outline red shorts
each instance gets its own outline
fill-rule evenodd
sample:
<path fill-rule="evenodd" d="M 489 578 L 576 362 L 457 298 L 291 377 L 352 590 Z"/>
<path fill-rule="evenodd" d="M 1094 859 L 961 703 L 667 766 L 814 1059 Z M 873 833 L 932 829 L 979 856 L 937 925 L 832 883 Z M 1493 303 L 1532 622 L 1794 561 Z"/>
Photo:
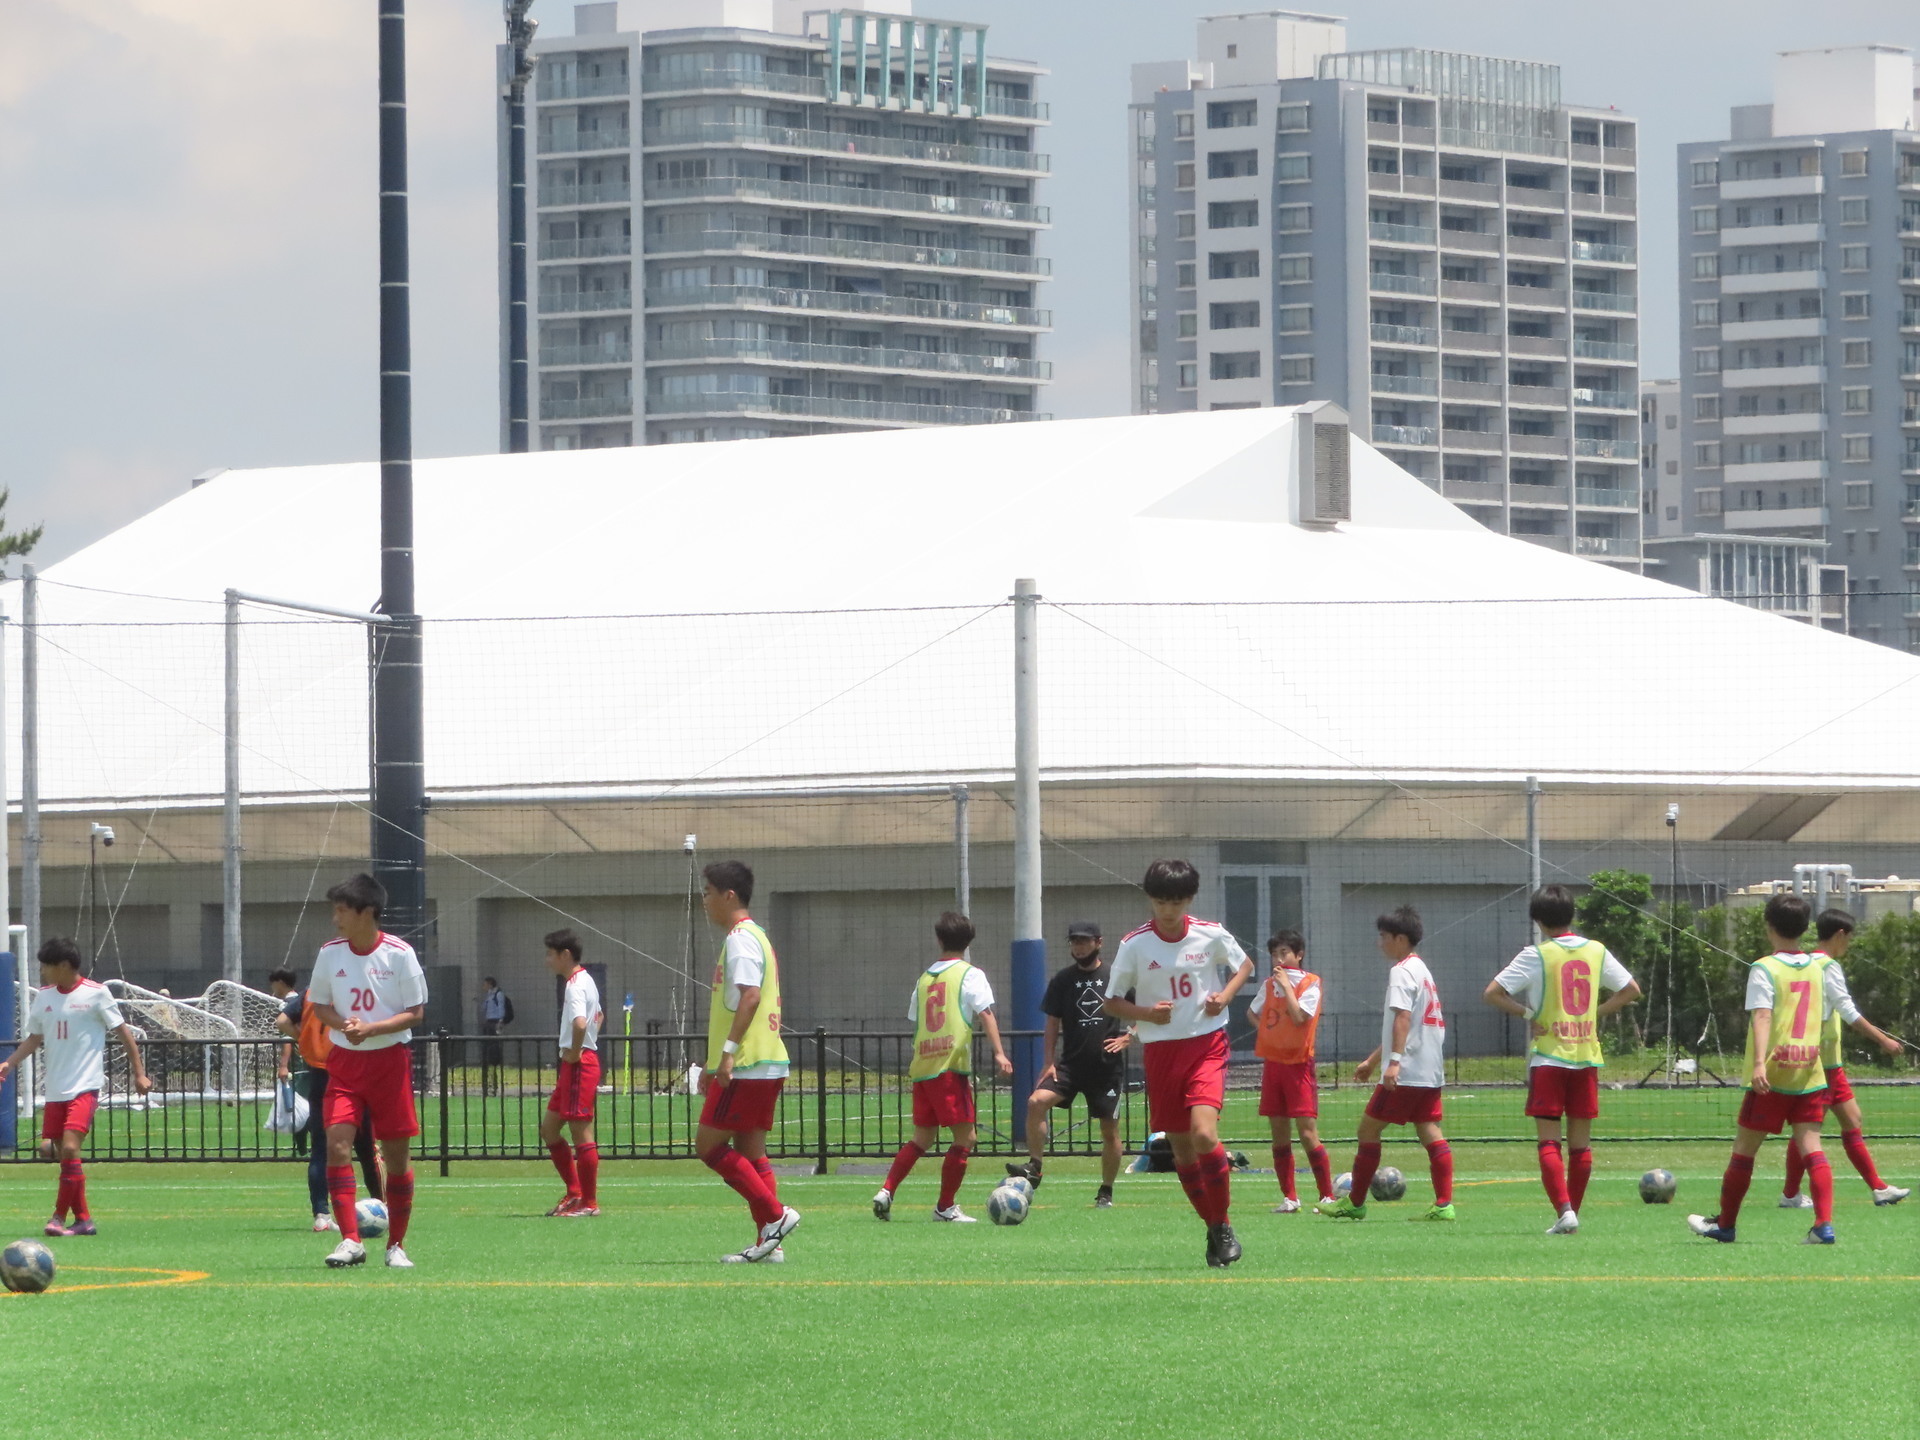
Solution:
<path fill-rule="evenodd" d="M 1413 1124 L 1426 1122 L 1439 1123 L 1442 1119 L 1442 1088 L 1400 1085 L 1391 1089 L 1377 1084 L 1365 1108 L 1365 1115 L 1387 1124 Z"/>
<path fill-rule="evenodd" d="M 1524 1112 L 1529 1117 L 1558 1120 L 1562 1118 L 1595 1119 L 1599 1112 L 1599 1071 L 1598 1067 L 1567 1068 L 1549 1065 L 1534 1065 L 1529 1069 L 1527 1099 Z"/>
<path fill-rule="evenodd" d="M 1173 1134 L 1191 1131 L 1191 1109 L 1202 1106 L 1218 1110 L 1224 1107 L 1226 1068 L 1229 1050 L 1225 1028 L 1198 1036 L 1145 1043 L 1143 1064 L 1151 1129 Z"/>
<path fill-rule="evenodd" d="M 592 1120 L 595 1114 L 596 1094 L 602 1069 L 597 1051 L 583 1047 L 579 1063 L 560 1061 L 555 1085 L 546 1109 L 566 1120 Z"/>
<path fill-rule="evenodd" d="M 714 1085 L 712 1075 L 707 1075 L 705 1097 L 699 1124 L 713 1128 L 737 1132 L 765 1132 L 773 1129 L 779 1096 L 785 1079 L 734 1079 L 724 1086 Z"/>
<path fill-rule="evenodd" d="M 1258 1114 L 1264 1117 L 1297 1118 L 1318 1118 L 1317 1079 L 1313 1062 L 1280 1062 L 1268 1060 L 1264 1064 L 1260 1102 Z"/>
<path fill-rule="evenodd" d="M 1842 1065 L 1825 1069 L 1825 1076 L 1827 1083 L 1827 1106 L 1832 1107 L 1845 1102 L 1855 1100 L 1855 1094 Z"/>
<path fill-rule="evenodd" d="M 380 1139 L 411 1137 L 421 1133 L 413 1096 L 410 1046 L 399 1044 L 365 1052 L 346 1045 L 336 1045 L 328 1056 L 328 1082 L 324 1102 L 324 1124 L 330 1128 L 337 1125 L 369 1126 Z"/>
<path fill-rule="evenodd" d="M 98 1102 L 98 1091 L 88 1091 L 77 1095 L 66 1101 L 47 1101 L 44 1106 L 42 1138 L 57 1141 L 67 1131 L 83 1134 L 89 1133 Z"/>
<path fill-rule="evenodd" d="M 1786 1127 L 1799 1124 L 1821 1124 L 1824 1120 L 1827 1104 L 1827 1094 L 1825 1090 L 1804 1094 L 1787 1094 L 1772 1091 L 1762 1095 L 1750 1090 L 1744 1094 L 1737 1122 L 1741 1128 L 1764 1132 L 1769 1135 L 1779 1134 Z"/>
<path fill-rule="evenodd" d="M 916 1127 L 935 1128 L 977 1123 L 977 1110 L 970 1074 L 949 1070 L 933 1077 L 912 1084 L 912 1122 Z"/>

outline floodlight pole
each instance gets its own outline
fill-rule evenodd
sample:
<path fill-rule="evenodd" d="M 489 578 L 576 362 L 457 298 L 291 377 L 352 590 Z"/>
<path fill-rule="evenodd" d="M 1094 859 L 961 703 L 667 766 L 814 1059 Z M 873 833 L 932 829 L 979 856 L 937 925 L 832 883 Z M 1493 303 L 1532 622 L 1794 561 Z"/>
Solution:
<path fill-rule="evenodd" d="M 1041 1007 L 1045 983 L 1039 758 L 1038 589 L 1033 579 L 1018 579 L 1013 597 L 1015 630 L 1014 892 L 1011 973 L 1013 1030 L 1031 1032 L 1044 1029 Z M 1042 1065 L 1038 1041 L 1028 1038 L 1014 1042 L 1014 1138 L 1024 1143 L 1027 1102 Z"/>
<path fill-rule="evenodd" d="M 379 0 L 379 52 L 381 592 L 378 608 L 392 623 L 372 636 L 373 668 L 371 853 L 373 874 L 388 890 L 383 927 L 422 950 L 426 939 L 426 852 L 421 621 L 415 601 L 411 412 L 407 133 L 404 0 Z"/>
<path fill-rule="evenodd" d="M 239 687 L 240 592 L 230 588 L 225 591 L 224 622 L 224 790 L 222 975 L 227 981 L 238 983 L 242 977 L 242 846 L 240 798 L 240 716 Z"/>
<path fill-rule="evenodd" d="M 534 0 L 505 0 L 504 8 L 510 55 L 506 92 L 508 169 L 508 343 L 507 452 L 524 453 L 529 450 L 530 397 L 528 276 L 527 265 L 527 159 L 526 95 L 534 67 L 528 51 L 538 23 L 527 16 Z"/>

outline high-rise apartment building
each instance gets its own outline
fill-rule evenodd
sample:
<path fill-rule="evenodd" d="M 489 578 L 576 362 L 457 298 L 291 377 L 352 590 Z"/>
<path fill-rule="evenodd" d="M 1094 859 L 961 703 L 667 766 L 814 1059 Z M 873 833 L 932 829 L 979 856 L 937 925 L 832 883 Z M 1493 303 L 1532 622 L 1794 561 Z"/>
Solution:
<path fill-rule="evenodd" d="M 1133 408 L 1141 413 L 1330 401 L 1344 405 L 1360 433 L 1491 528 L 1598 559 L 1636 567 L 1641 563 L 1637 370 L 1638 346 L 1636 122 L 1613 111 L 1564 104 L 1558 66 L 1414 49 L 1348 52 L 1340 18 L 1277 10 L 1201 20 L 1196 59 L 1134 66 L 1130 119 L 1133 178 Z"/>
<path fill-rule="evenodd" d="M 575 6 L 575 35 L 537 39 L 529 105 L 535 448 L 561 449 L 713 440 L 855 429 L 1042 419 L 1036 397 L 1050 370 L 1036 351 L 1051 322 L 1037 295 L 1050 263 L 1036 253 L 1049 213 L 1035 198 L 1049 161 L 1035 146 L 1047 116 L 1037 64 L 988 56 L 985 27 L 913 17 L 909 0 L 886 11 L 811 7 L 798 0 L 610 0 Z M 502 128 L 502 236 L 507 198 Z"/>
<path fill-rule="evenodd" d="M 1812 618 L 1870 640 L 1920 648 L 1920 460 L 1920 140 L 1913 54 L 1903 47 L 1874 45 L 1781 54 L 1776 62 L 1773 103 L 1734 109 L 1729 139 L 1683 144 L 1678 153 L 1682 354 L 1680 413 L 1685 535 L 1653 544 L 1659 574 L 1722 595 Z"/>

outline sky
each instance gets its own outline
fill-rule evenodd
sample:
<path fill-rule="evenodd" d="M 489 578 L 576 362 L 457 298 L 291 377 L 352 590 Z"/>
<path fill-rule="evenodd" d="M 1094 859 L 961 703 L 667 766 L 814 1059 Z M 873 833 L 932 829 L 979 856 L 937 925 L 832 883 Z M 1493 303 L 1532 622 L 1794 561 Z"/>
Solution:
<path fill-rule="evenodd" d="M 0 74 L 0 483 L 11 491 L 7 522 L 48 526 L 36 561 L 49 564 L 173 497 L 206 470 L 366 459 L 377 455 L 374 6 L 361 0 L 36 0 L 11 7 Z M 1616 108 L 1641 120 L 1643 375 L 1673 374 L 1677 354 L 1673 158 L 1678 142 L 1724 136 L 1728 106 L 1768 100 L 1773 53 L 1783 49 L 1878 42 L 1920 46 L 1920 7 L 1910 1 L 1614 0 L 1602 7 L 1491 0 L 1358 0 L 1344 7 L 1351 49 L 1413 45 L 1559 63 L 1568 102 Z M 1123 413 L 1127 409 L 1127 100 L 1130 63 L 1192 54 L 1194 19 L 1229 7 L 1178 0 L 921 0 L 920 10 L 989 24 L 991 52 L 1047 64 L 1052 175 L 1040 195 L 1056 222 L 1043 243 L 1057 277 L 1041 294 L 1058 327 L 1045 346 L 1057 378 L 1041 404 L 1061 418 Z M 421 457 L 494 451 L 499 436 L 493 48 L 502 25 L 495 0 L 410 0 L 409 8 L 416 453 Z M 571 4 L 536 0 L 546 34 L 571 32 Z"/>

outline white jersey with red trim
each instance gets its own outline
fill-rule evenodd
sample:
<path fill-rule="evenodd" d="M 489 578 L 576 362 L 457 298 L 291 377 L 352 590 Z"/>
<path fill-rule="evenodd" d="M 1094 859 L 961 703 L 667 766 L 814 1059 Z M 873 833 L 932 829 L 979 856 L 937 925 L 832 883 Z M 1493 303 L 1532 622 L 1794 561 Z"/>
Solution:
<path fill-rule="evenodd" d="M 81 977 L 68 992 L 51 986 L 34 991 L 26 1031 L 42 1037 L 44 1096 L 48 1102 L 65 1102 L 87 1092 L 103 1089 L 106 1080 L 104 1060 L 106 1037 L 126 1022 L 112 994 L 100 983 Z"/>
<path fill-rule="evenodd" d="M 603 1016 L 597 984 L 586 969 L 579 967 L 565 983 L 560 1023 L 559 1045 L 562 1050 L 572 1049 L 575 1019 L 584 1019 L 586 1023 L 583 1051 L 597 1048 Z"/>
<path fill-rule="evenodd" d="M 1393 1030 L 1396 1011 L 1406 1011 L 1412 1016 L 1398 1080 L 1399 1085 L 1434 1089 L 1444 1085 L 1445 1020 L 1438 991 L 1431 972 L 1420 957 L 1411 954 L 1391 967 L 1384 1009 L 1379 1067 L 1383 1072 L 1393 1048 Z"/>
<path fill-rule="evenodd" d="M 414 949 L 405 941 L 383 932 L 372 950 L 360 955 L 345 938 L 323 945 L 316 960 L 308 996 L 309 1003 L 331 1005 L 344 1020 L 356 1018 L 372 1024 L 387 1020 L 426 1003 L 428 986 Z M 340 1030 L 329 1029 L 331 1042 L 359 1054 L 406 1043 L 411 1037 L 410 1029 L 379 1035 L 352 1046 Z"/>
<path fill-rule="evenodd" d="M 1125 998 L 1131 990 L 1135 1004 L 1150 1008 L 1166 1000 L 1173 1003 L 1173 1016 L 1166 1026 L 1142 1022 L 1137 1033 L 1144 1043 L 1191 1038 L 1225 1028 L 1228 1012 L 1207 1016 L 1203 1002 L 1208 994 L 1219 991 L 1247 959 L 1241 945 L 1223 925 L 1186 916 L 1179 939 L 1165 940 L 1150 923 L 1130 932 L 1121 942 L 1110 967 L 1107 998 Z"/>

